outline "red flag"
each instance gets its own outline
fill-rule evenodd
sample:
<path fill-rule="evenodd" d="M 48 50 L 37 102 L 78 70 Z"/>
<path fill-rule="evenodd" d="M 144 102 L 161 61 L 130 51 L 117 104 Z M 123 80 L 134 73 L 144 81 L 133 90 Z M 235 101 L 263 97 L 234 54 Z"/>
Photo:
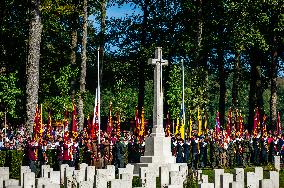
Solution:
<path fill-rule="evenodd" d="M 140 129 L 140 124 L 139 115 L 138 108 L 136 105 L 135 118 L 135 131 L 137 135 L 139 135 Z"/>
<path fill-rule="evenodd" d="M 36 110 L 34 118 L 33 134 L 33 140 L 37 141 L 38 139 L 39 125 L 39 112 L 38 105 L 36 105 Z"/>
<path fill-rule="evenodd" d="M 257 107 L 256 112 L 256 113 L 254 117 L 254 123 L 253 132 L 254 136 L 257 136 L 258 132 L 259 117 L 259 112 Z"/>
<path fill-rule="evenodd" d="M 215 137 L 217 138 L 219 134 L 220 130 L 220 123 L 219 112 L 217 112 L 216 119 L 215 133 L 216 133 Z"/>
<path fill-rule="evenodd" d="M 144 109 L 142 106 L 141 120 L 139 132 L 139 136 L 140 140 L 143 140 L 145 135 L 145 124 L 144 113 Z"/>
<path fill-rule="evenodd" d="M 240 113 L 239 122 L 239 126 L 240 136 L 244 135 L 243 134 L 243 118 L 241 112 Z"/>
<path fill-rule="evenodd" d="M 113 129 L 112 114 L 112 102 L 110 102 L 110 106 L 109 109 L 110 107 L 109 112 L 108 125 L 107 128 L 107 133 L 110 137 L 110 135 Z"/>
<path fill-rule="evenodd" d="M 76 106 L 73 100 L 73 105 L 72 120 L 72 135 L 74 139 L 75 137 L 75 140 L 78 136 L 78 132 L 77 121 L 77 117 Z"/>
<path fill-rule="evenodd" d="M 228 117 L 227 120 L 228 118 L 226 130 L 227 132 L 227 136 L 231 137 L 229 136 L 231 136 L 231 132 L 232 118 L 232 111 L 233 110 L 229 109 L 228 113 Z"/>

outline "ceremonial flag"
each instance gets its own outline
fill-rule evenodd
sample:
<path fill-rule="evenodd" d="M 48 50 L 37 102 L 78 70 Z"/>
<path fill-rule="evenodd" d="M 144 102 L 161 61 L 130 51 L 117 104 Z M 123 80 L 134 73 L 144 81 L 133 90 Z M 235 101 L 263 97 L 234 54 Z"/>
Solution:
<path fill-rule="evenodd" d="M 110 102 L 109 111 L 108 124 L 107 129 L 107 133 L 110 137 L 110 135 L 113 129 L 112 114 L 112 102 Z"/>
<path fill-rule="evenodd" d="M 96 89 L 95 105 L 93 114 L 93 118 L 91 130 L 91 137 L 94 138 L 98 132 L 99 130 L 99 108 L 98 93 Z"/>
<path fill-rule="evenodd" d="M 179 122 L 179 117 L 177 117 L 177 121 L 176 125 L 175 134 L 176 136 L 179 132 L 180 133 L 179 125 L 180 127 Z"/>
<path fill-rule="evenodd" d="M 190 121 L 189 126 L 189 136 L 191 139 L 192 135 L 192 131 L 193 127 L 192 129 L 193 124 L 192 115 L 190 110 L 190 118 L 189 123 Z"/>
<path fill-rule="evenodd" d="M 33 140 L 37 141 L 38 139 L 39 124 L 39 112 L 38 105 L 36 105 L 36 109 L 34 119 L 33 134 Z"/>
<path fill-rule="evenodd" d="M 239 128 L 240 134 L 242 137 L 243 133 L 243 118 L 241 112 L 240 113 L 239 119 L 240 117 L 239 122 Z"/>
<path fill-rule="evenodd" d="M 263 117 L 262 126 L 262 134 L 266 136 L 267 136 L 267 127 L 266 123 L 267 117 L 264 113 Z"/>
<path fill-rule="evenodd" d="M 117 112 L 117 128 L 116 126 L 117 131 L 116 129 L 117 135 L 118 140 L 119 139 L 121 135 L 121 132 L 120 123 L 121 125 L 120 120 L 120 116 Z"/>
<path fill-rule="evenodd" d="M 139 131 L 139 135 L 140 139 L 144 140 L 142 139 L 144 139 L 145 131 L 145 122 L 144 115 L 145 111 L 144 113 L 144 108 L 142 107 L 141 119 L 141 123 Z"/>
<path fill-rule="evenodd" d="M 185 116 L 184 118 L 185 114 L 185 107 L 184 109 L 183 104 L 181 104 L 181 111 L 180 115 L 181 123 L 179 130 L 180 135 L 181 133 L 181 137 L 184 141 L 185 133 Z"/>
<path fill-rule="evenodd" d="M 254 118 L 254 123 L 253 132 L 254 136 L 257 136 L 258 132 L 258 125 L 260 121 L 259 120 L 259 112 L 257 107 L 256 112 Z"/>
<path fill-rule="evenodd" d="M 280 119 L 280 113 L 278 112 L 277 124 L 276 131 L 277 129 L 277 134 L 280 135 L 282 131 L 282 127 Z"/>
<path fill-rule="evenodd" d="M 217 112 L 216 119 L 216 127 L 215 125 L 216 138 L 219 134 L 220 130 L 220 123 L 219 112 Z"/>
<path fill-rule="evenodd" d="M 198 135 L 199 137 L 202 133 L 202 122 L 201 111 L 198 106 Z"/>
<path fill-rule="evenodd" d="M 168 137 L 170 137 L 171 132 L 170 129 L 170 120 L 169 113 L 168 111 L 166 118 L 166 124 L 165 135 Z"/>
<path fill-rule="evenodd" d="M 77 139 L 76 138 L 78 137 L 78 133 L 77 120 L 77 115 L 76 106 L 73 100 L 73 105 L 72 120 L 72 134 L 73 138 Z"/>
<path fill-rule="evenodd" d="M 91 122 L 90 116 L 88 113 L 87 120 L 87 134 L 86 134 L 88 138 L 92 138 L 92 128 L 93 126 Z"/>
<path fill-rule="evenodd" d="M 231 131 L 232 117 L 232 113 L 231 109 L 229 109 L 228 114 L 227 121 L 227 125 L 226 129 L 228 137 L 229 136 L 231 136 Z"/>
<path fill-rule="evenodd" d="M 136 105 L 135 118 L 135 132 L 138 136 L 140 132 L 140 124 L 139 115 L 138 108 Z"/>
<path fill-rule="evenodd" d="M 40 108 L 40 112 L 39 115 L 40 113 L 39 122 L 39 127 L 38 138 L 38 142 L 41 146 L 43 139 L 43 127 L 42 112 L 42 104 L 41 104 Z"/>

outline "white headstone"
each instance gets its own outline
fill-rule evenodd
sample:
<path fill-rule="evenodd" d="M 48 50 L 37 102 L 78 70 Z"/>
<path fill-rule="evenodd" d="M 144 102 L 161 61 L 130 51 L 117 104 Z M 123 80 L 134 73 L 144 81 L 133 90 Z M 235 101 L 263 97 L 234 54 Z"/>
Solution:
<path fill-rule="evenodd" d="M 9 180 L 4 180 L 4 187 L 11 186 L 11 185 L 15 186 L 19 186 L 19 180 L 15 179 L 7 179 Z"/>
<path fill-rule="evenodd" d="M 250 188 L 258 188 L 259 186 L 259 178 L 257 178 L 255 173 L 253 172 L 248 172 L 246 173 L 247 177 L 247 187 Z"/>
<path fill-rule="evenodd" d="M 48 185 L 43 185 L 43 188 L 60 188 L 60 184 L 46 184 Z"/>
<path fill-rule="evenodd" d="M 96 167 L 94 166 L 88 166 L 87 169 L 87 178 L 86 176 L 87 180 L 88 181 L 94 182 L 95 180 L 96 171 Z"/>
<path fill-rule="evenodd" d="M 35 188 L 35 173 L 33 172 L 26 172 L 28 173 L 24 173 L 23 180 L 23 184 L 24 186 L 22 187 L 27 188 Z"/>
<path fill-rule="evenodd" d="M 42 165 L 41 168 L 41 177 L 50 178 L 48 177 L 50 170 L 51 172 L 50 166 L 51 165 Z"/>
<path fill-rule="evenodd" d="M 94 183 L 90 181 L 81 181 L 80 183 L 79 181 L 79 186 L 77 187 L 82 188 L 93 188 L 94 187 Z"/>
<path fill-rule="evenodd" d="M 60 184 L 60 171 L 52 171 L 49 173 L 50 179 L 50 181 L 54 184 Z"/>
<path fill-rule="evenodd" d="M 183 183 L 183 179 L 181 175 L 180 177 L 180 172 L 176 171 L 171 171 L 170 174 L 170 185 L 183 185 L 184 181 Z"/>
<path fill-rule="evenodd" d="M 214 175 L 215 179 L 214 177 L 215 184 L 215 188 L 221 188 L 220 176 L 223 174 L 224 174 L 224 169 L 214 169 Z"/>
<path fill-rule="evenodd" d="M 111 180 L 111 188 L 132 188 L 132 181 L 127 180 L 115 179 L 113 180 Z"/>
<path fill-rule="evenodd" d="M 214 188 L 214 183 L 200 183 L 202 184 L 198 184 L 198 188 Z"/>
<path fill-rule="evenodd" d="M 202 183 L 209 183 L 208 180 L 208 175 L 206 175 L 202 174 L 201 179 L 202 179 Z"/>
<path fill-rule="evenodd" d="M 274 188 L 279 188 L 279 172 L 277 171 L 271 171 L 269 172 L 270 178 L 273 182 Z M 272 188 L 272 186 L 270 187 Z"/>
<path fill-rule="evenodd" d="M 41 188 L 44 186 L 42 185 L 52 184 L 49 178 L 41 177 L 43 178 L 36 178 L 36 186 L 37 188 Z"/>
<path fill-rule="evenodd" d="M 95 187 L 98 188 L 107 188 L 107 181 L 108 183 L 107 176 L 104 174 L 97 174 L 95 178 Z"/>
<path fill-rule="evenodd" d="M 7 172 L 4 172 L 0 173 L 0 188 L 3 188 L 3 183 L 4 181 L 9 179 L 9 174 L 5 173 Z"/>
<path fill-rule="evenodd" d="M 274 156 L 274 166 L 276 170 L 280 171 L 281 170 L 280 163 L 280 156 Z"/>
<path fill-rule="evenodd" d="M 260 180 L 260 181 L 259 185 L 260 183 L 260 188 L 270 188 L 274 187 L 273 181 L 270 179 L 264 179 Z"/>
<path fill-rule="evenodd" d="M 258 179 L 259 180 L 263 179 L 263 168 L 261 167 L 255 167 L 255 172 L 256 176 Z"/>
<path fill-rule="evenodd" d="M 64 184 L 65 178 L 65 169 L 70 166 L 66 165 L 68 164 L 62 164 L 60 167 L 60 176 L 61 184 Z"/>
<path fill-rule="evenodd" d="M 221 188 L 229 188 L 229 185 L 232 181 L 233 183 L 233 174 L 227 173 L 223 173 L 225 174 L 221 174 Z"/>
<path fill-rule="evenodd" d="M 23 185 L 24 176 L 24 173 L 31 172 L 31 170 L 29 166 L 21 166 L 20 173 L 20 183 L 22 184 L 20 184 L 23 188 L 24 183 Z"/>
<path fill-rule="evenodd" d="M 238 182 L 234 181 L 230 183 L 230 188 L 244 188 L 244 182 L 236 181 Z"/>

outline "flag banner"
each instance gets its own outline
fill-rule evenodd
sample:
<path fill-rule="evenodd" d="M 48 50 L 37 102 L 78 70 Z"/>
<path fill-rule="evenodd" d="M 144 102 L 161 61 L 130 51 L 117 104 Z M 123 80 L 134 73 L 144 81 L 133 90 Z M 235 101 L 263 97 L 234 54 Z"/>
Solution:
<path fill-rule="evenodd" d="M 266 114 L 263 115 L 262 128 L 262 135 L 268 136 L 267 135 L 267 127 L 266 122 L 267 124 L 267 118 Z"/>
<path fill-rule="evenodd" d="M 217 138 L 220 132 L 220 123 L 219 112 L 217 112 L 216 119 L 215 132 L 216 135 L 214 136 Z"/>
<path fill-rule="evenodd" d="M 72 120 L 72 135 L 75 140 L 78 136 L 78 132 L 77 117 L 77 111 L 76 106 L 74 102 L 73 100 L 73 105 Z"/>
<path fill-rule="evenodd" d="M 113 129 L 112 114 L 112 102 L 110 102 L 109 111 L 108 123 L 107 128 L 107 134 L 110 136 Z"/>
<path fill-rule="evenodd" d="M 198 106 L 198 135 L 199 137 L 202 133 L 202 118 L 201 113 L 202 113 L 200 109 L 199 108 Z"/>
<path fill-rule="evenodd" d="M 231 136 L 232 122 L 232 110 L 230 109 L 229 108 L 227 120 L 227 124 L 226 128 L 227 136 Z"/>
<path fill-rule="evenodd" d="M 144 109 L 142 106 L 141 120 L 139 132 L 139 136 L 140 140 L 143 140 L 145 135 L 145 118 L 144 120 L 145 116 L 144 112 L 145 114 Z"/>
<path fill-rule="evenodd" d="M 39 112 L 38 105 L 36 105 L 36 109 L 34 119 L 33 134 L 33 140 L 36 141 L 38 140 L 39 124 Z"/>
<path fill-rule="evenodd" d="M 241 138 L 243 135 L 243 130 L 244 129 L 243 125 L 244 127 L 243 122 L 243 118 L 241 113 L 240 111 L 239 120 L 239 130 Z"/>
<path fill-rule="evenodd" d="M 170 137 L 171 133 L 170 128 L 171 128 L 170 121 L 170 115 L 168 111 L 166 118 L 166 126 L 165 133 L 166 137 Z"/>

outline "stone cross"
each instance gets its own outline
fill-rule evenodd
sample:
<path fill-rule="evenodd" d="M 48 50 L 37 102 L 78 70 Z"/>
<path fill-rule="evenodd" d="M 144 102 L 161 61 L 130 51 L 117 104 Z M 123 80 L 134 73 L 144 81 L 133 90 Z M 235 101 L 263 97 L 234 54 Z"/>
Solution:
<path fill-rule="evenodd" d="M 152 133 L 154 136 L 159 135 L 163 136 L 164 135 L 163 126 L 163 100 L 162 81 L 162 66 L 164 65 L 168 65 L 168 61 L 162 59 L 162 49 L 161 47 L 157 47 L 155 51 L 155 57 L 154 59 L 150 58 L 148 61 L 148 64 L 152 64 L 155 65 L 154 76 L 154 100 L 153 119 L 153 128 Z"/>

